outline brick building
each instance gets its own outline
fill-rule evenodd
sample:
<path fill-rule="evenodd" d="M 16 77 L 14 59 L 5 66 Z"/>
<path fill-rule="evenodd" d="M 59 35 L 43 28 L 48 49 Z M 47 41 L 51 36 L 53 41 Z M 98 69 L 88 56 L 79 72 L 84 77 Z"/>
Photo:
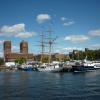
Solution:
<path fill-rule="evenodd" d="M 24 58 L 28 61 L 33 61 L 34 59 L 33 54 L 29 53 L 28 52 L 28 43 L 24 41 L 23 40 L 20 44 L 20 52 L 18 53 L 13 53 L 11 49 L 12 49 L 11 45 L 11 41 L 4 41 L 4 54 L 5 62 L 11 62 L 15 61 L 15 60 L 20 58 Z"/>

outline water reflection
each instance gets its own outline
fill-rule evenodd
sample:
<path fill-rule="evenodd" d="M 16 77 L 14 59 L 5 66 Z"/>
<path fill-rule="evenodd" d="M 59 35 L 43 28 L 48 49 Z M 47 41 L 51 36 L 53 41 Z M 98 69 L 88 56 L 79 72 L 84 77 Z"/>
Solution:
<path fill-rule="evenodd" d="M 93 71 L 95 72 L 79 73 L 54 73 L 36 72 L 0 72 L 0 78 L 1 82 L 0 83 L 0 100 L 44 100 L 42 99 L 54 100 L 58 99 L 63 100 L 69 99 L 71 100 L 76 99 L 76 100 L 81 98 L 81 96 L 83 100 L 85 99 L 88 100 L 94 100 L 94 99 L 96 96 L 99 97 L 100 91 L 100 72 L 98 71 Z M 90 98 L 92 97 L 93 99 Z"/>

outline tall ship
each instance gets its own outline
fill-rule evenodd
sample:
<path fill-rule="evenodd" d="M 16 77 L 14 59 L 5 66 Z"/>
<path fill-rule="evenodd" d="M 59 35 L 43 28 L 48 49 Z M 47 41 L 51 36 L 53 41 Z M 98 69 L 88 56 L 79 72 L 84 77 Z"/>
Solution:
<path fill-rule="evenodd" d="M 45 38 L 49 41 L 46 42 L 44 41 L 45 37 L 44 33 L 42 31 L 41 38 L 41 43 L 40 41 L 42 49 L 41 56 L 41 65 L 36 69 L 39 71 L 51 71 L 49 72 L 53 71 L 51 72 L 57 72 L 61 70 L 62 70 L 62 64 L 60 63 L 52 63 L 52 56 L 51 58 L 52 50 L 52 44 L 53 46 L 55 39 L 56 41 L 56 38 L 52 38 L 52 34 L 51 36 L 52 32 L 52 30 L 50 29 L 47 31 L 46 31 L 48 34 L 48 38 Z M 46 54 L 44 54 L 45 46 L 47 43 L 48 51 L 47 53 L 48 57 L 48 63 L 44 63 L 43 60 L 44 57 L 42 57 Z"/>

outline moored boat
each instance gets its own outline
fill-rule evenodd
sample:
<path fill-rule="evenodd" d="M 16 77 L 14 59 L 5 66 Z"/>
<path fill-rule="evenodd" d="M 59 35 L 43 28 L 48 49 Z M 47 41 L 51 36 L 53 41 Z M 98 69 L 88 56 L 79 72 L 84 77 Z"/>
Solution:
<path fill-rule="evenodd" d="M 90 61 L 86 61 L 86 60 L 83 62 L 76 62 L 76 64 L 72 66 L 72 71 L 76 72 L 79 71 L 83 72 L 86 71 L 92 71 L 96 69 L 96 67 L 94 63 Z"/>
<path fill-rule="evenodd" d="M 27 71 L 33 71 L 33 66 L 31 65 L 26 64 L 23 64 L 17 68 L 20 70 Z"/>
<path fill-rule="evenodd" d="M 94 61 L 96 62 L 93 62 L 95 66 L 95 69 L 100 69 L 100 62 Z"/>
<path fill-rule="evenodd" d="M 38 71 L 49 72 L 59 72 L 63 69 L 62 64 L 49 64 L 47 65 L 42 65 L 38 68 L 37 69 Z"/>

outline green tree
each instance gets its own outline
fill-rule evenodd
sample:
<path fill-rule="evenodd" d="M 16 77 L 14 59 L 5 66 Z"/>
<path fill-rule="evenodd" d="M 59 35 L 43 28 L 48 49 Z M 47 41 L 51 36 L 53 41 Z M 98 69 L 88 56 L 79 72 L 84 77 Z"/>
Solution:
<path fill-rule="evenodd" d="M 16 64 L 21 64 L 26 63 L 26 59 L 22 57 L 23 58 L 17 58 L 15 61 Z"/>

